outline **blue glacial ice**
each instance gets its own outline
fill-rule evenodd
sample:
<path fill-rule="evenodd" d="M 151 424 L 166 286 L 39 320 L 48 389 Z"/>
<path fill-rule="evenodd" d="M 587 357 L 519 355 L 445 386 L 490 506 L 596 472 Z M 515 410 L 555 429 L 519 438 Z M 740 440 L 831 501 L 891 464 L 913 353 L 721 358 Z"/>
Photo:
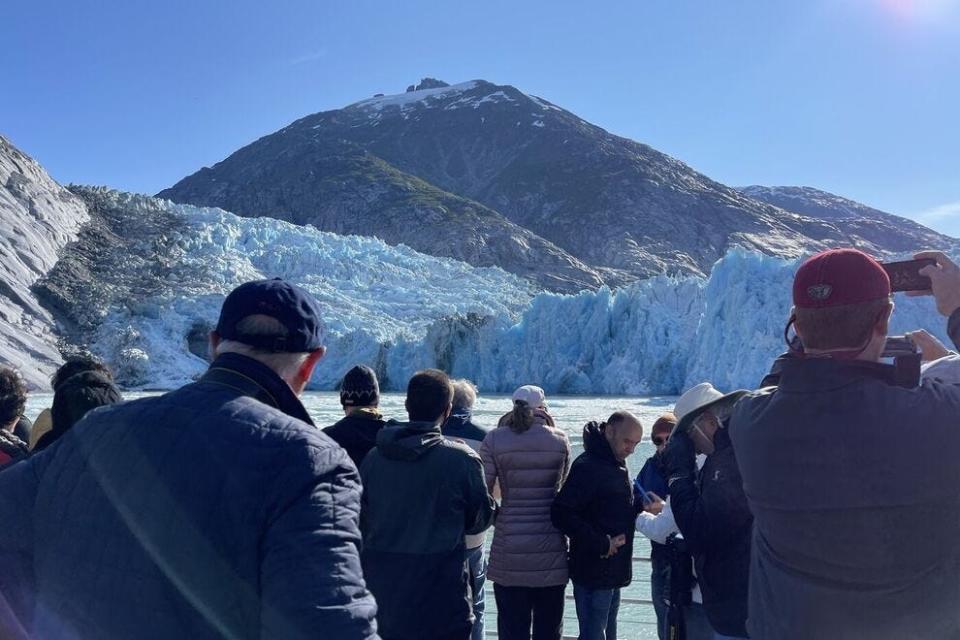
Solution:
<path fill-rule="evenodd" d="M 783 347 L 782 331 L 790 309 L 790 283 L 798 262 L 734 249 L 715 265 L 709 279 L 656 277 L 613 292 L 605 288 L 572 295 L 533 292 L 529 283 L 495 268 L 478 269 L 454 260 L 425 256 L 406 247 L 388 245 L 376 239 L 331 234 L 266 218 L 242 218 L 218 209 L 201 208 L 109 191 L 113 203 L 145 215 L 159 206 L 182 217 L 189 230 L 178 239 L 179 265 L 159 294 L 104 310 L 106 318 L 91 347 L 116 367 L 121 379 L 130 386 L 171 388 L 198 376 L 207 363 L 188 349 L 186 337 L 193 329 L 213 327 L 222 298 L 235 285 L 250 279 L 281 276 L 301 284 L 320 300 L 331 335 L 327 353 L 310 386 L 330 390 L 354 363 L 365 362 L 379 371 L 386 389 L 401 389 L 415 370 L 433 365 L 476 381 L 483 391 L 509 391 L 519 384 L 538 383 L 551 393 L 590 394 L 676 394 L 705 379 L 724 389 L 755 386 Z M 944 324 L 928 298 L 898 298 L 892 332 L 926 328 L 945 341 Z"/>

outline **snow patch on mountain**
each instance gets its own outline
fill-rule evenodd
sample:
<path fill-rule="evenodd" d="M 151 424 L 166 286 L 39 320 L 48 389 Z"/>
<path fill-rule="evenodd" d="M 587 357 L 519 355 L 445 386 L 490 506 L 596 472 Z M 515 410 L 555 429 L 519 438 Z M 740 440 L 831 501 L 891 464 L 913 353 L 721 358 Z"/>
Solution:
<path fill-rule="evenodd" d="M 350 109 L 355 108 L 378 112 L 394 107 L 398 108 L 402 111 L 408 108 L 421 105 L 430 107 L 433 101 L 437 101 L 448 98 L 454 95 L 475 89 L 478 85 L 478 81 L 470 81 L 444 87 L 439 87 L 371 98 L 354 103 L 345 108 Z"/>

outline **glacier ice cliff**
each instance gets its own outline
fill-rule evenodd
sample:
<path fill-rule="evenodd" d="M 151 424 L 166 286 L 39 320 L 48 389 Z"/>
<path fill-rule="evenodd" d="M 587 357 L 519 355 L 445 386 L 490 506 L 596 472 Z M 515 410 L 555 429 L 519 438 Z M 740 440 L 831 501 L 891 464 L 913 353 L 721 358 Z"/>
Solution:
<path fill-rule="evenodd" d="M 64 310 L 76 330 L 71 340 L 86 344 L 113 366 L 119 380 L 128 387 L 170 388 L 195 378 L 205 367 L 205 335 L 214 326 L 224 295 L 243 281 L 280 276 L 302 285 L 320 301 L 331 338 L 326 356 L 311 385 L 331 389 L 355 360 L 372 362 L 386 374 L 394 344 L 398 353 L 408 353 L 407 343 L 416 344 L 439 319 L 480 317 L 517 318 L 534 293 L 530 283 L 495 268 L 475 268 L 455 260 L 426 256 L 404 246 L 390 246 L 377 239 L 333 234 L 268 218 L 242 218 L 218 209 L 195 207 L 106 189 L 74 187 L 103 229 L 98 235 L 68 247 L 57 266 L 41 284 L 50 305 Z M 96 309 L 72 309 L 71 303 L 81 298 Z"/>
<path fill-rule="evenodd" d="M 107 361 L 127 388 L 173 388 L 194 379 L 206 368 L 206 335 L 213 326 L 224 295 L 242 281 L 277 276 L 287 278 L 310 290 L 322 304 L 330 334 L 327 353 L 310 384 L 314 389 L 332 389 L 348 368 L 361 361 L 376 368 L 386 389 L 401 389 L 416 369 L 434 366 L 476 381 L 484 391 L 508 391 L 523 383 L 539 383 L 552 394 L 675 394 L 706 379 L 725 389 L 755 386 L 783 347 L 782 330 L 790 305 L 790 283 L 798 262 L 733 249 L 715 264 L 708 278 L 659 276 L 613 291 L 607 288 L 570 295 L 536 292 L 529 282 L 497 268 L 476 268 L 453 259 L 433 257 L 371 238 L 338 235 L 267 218 L 243 218 L 219 209 L 202 208 L 100 188 L 60 188 L 33 163 L 10 152 L 0 169 L 6 177 L 0 235 L 4 274 L 0 308 L 0 359 L 23 369 L 34 386 L 40 386 L 59 359 L 60 346 L 87 346 Z M 929 298 L 897 298 L 892 333 L 924 327 L 945 341 L 943 322 Z"/>
<path fill-rule="evenodd" d="M 145 219 L 171 215 L 183 225 L 174 232 L 168 219 L 163 247 L 169 263 L 165 270 L 148 269 L 141 277 L 151 280 L 150 295 L 115 300 L 95 332 L 90 346 L 114 365 L 125 384 L 143 387 L 173 387 L 192 379 L 204 369 L 203 336 L 213 326 L 222 298 L 233 286 L 249 279 L 278 276 L 293 280 L 313 293 L 322 304 L 331 339 L 311 386 L 331 390 L 345 371 L 359 361 L 375 367 L 386 389 L 401 389 L 414 370 L 438 366 L 455 376 L 473 378 L 484 391 L 509 391 L 521 383 L 539 383 L 551 393 L 588 394 L 676 394 L 705 379 L 724 389 L 755 387 L 783 346 L 783 328 L 789 312 L 791 280 L 799 262 L 736 249 L 715 264 L 709 278 L 657 276 L 615 291 L 605 288 L 573 295 L 533 292 L 525 281 L 498 269 L 478 269 L 454 260 L 425 256 L 403 246 L 393 247 L 374 239 L 331 234 L 266 218 L 242 218 L 218 209 L 201 208 L 106 190 L 78 190 L 94 211 L 117 210 Z M 930 299 L 898 297 L 891 332 L 925 328 L 945 340 L 943 324 Z M 108 274 L 99 274 L 100 288 L 116 290 Z"/>

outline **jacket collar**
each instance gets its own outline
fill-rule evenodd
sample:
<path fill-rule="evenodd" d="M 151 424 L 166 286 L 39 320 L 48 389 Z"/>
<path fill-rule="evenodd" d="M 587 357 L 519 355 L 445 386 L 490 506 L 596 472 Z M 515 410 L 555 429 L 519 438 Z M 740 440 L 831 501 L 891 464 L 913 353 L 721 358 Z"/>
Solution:
<path fill-rule="evenodd" d="M 227 353 L 219 356 L 198 382 L 218 385 L 231 388 L 243 395 L 253 398 L 286 414 L 312 425 L 314 424 L 308 412 L 288 384 L 266 365 L 252 358 L 234 353 Z"/>
<path fill-rule="evenodd" d="M 895 384 L 895 366 L 885 364 L 854 360 L 838 360 L 830 358 L 790 358 L 783 361 L 778 388 L 784 391 L 802 393 L 836 390 L 856 383 L 866 378 L 878 380 L 887 384 Z"/>

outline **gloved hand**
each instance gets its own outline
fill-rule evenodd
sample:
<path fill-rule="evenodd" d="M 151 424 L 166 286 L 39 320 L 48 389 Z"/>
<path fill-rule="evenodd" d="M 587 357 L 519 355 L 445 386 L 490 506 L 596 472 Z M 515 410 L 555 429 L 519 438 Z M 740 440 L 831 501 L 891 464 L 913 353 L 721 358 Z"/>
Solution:
<path fill-rule="evenodd" d="M 660 457 L 661 471 L 663 476 L 669 481 L 678 477 L 696 477 L 696 456 L 693 443 L 688 434 L 684 432 L 675 431 L 671 435 L 669 440 Z"/>

